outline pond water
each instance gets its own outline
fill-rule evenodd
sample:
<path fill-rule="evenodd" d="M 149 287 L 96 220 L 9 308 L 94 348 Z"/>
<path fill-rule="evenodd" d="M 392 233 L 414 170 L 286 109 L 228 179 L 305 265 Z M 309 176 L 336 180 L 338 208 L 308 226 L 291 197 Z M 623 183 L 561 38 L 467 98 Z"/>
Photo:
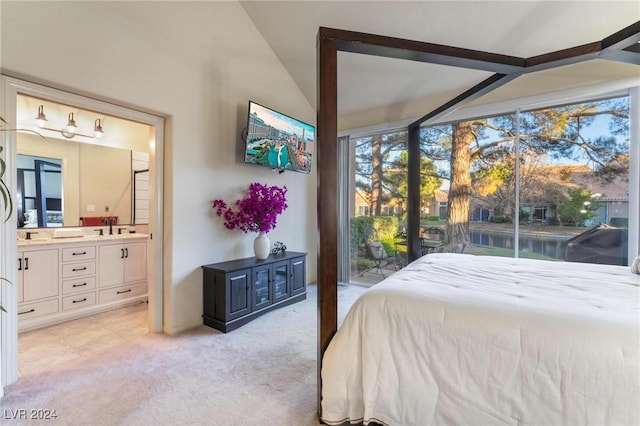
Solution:
<path fill-rule="evenodd" d="M 570 237 L 556 237 L 528 236 L 519 235 L 519 248 L 520 252 L 527 252 L 539 254 L 555 259 L 564 260 L 567 244 Z M 512 234 L 485 232 L 487 231 L 472 231 L 470 233 L 470 242 L 475 245 L 481 245 L 493 247 L 512 249 L 514 248 L 514 235 Z"/>

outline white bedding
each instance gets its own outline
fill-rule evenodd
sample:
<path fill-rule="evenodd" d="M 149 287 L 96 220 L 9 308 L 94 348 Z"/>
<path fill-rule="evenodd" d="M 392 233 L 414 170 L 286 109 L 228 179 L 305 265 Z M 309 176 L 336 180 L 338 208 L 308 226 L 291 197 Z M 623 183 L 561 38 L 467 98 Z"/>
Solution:
<path fill-rule="evenodd" d="M 351 421 L 376 422 L 391 425 L 640 425 L 640 276 L 632 273 L 629 267 L 452 254 L 431 254 L 421 258 L 367 291 L 354 304 L 324 354 L 322 372 L 322 420 L 330 425 Z"/>

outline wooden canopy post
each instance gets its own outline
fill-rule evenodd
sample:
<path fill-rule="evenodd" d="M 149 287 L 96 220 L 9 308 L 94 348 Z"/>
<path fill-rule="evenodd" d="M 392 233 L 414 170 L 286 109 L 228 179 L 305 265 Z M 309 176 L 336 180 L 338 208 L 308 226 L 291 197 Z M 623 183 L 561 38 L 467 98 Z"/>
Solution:
<path fill-rule="evenodd" d="M 317 364 L 318 386 L 318 415 L 321 416 L 321 392 L 322 384 L 321 375 L 323 355 L 331 339 L 337 330 L 337 304 L 338 230 L 337 145 L 337 49 L 335 40 L 325 36 L 322 27 L 318 33 L 317 46 L 317 145 L 317 198 L 318 232 L 317 287 L 318 319 L 318 357 Z"/>

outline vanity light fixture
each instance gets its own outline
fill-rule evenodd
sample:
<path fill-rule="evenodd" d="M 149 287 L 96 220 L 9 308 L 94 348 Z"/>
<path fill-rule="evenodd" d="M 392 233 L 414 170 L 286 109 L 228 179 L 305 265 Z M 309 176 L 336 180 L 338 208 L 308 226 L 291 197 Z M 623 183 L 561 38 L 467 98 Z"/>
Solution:
<path fill-rule="evenodd" d="M 94 125 L 94 134 L 96 138 L 100 138 L 104 133 L 101 124 L 101 119 L 96 119 Z"/>
<path fill-rule="evenodd" d="M 46 115 L 44 113 L 43 109 L 43 105 L 40 105 L 38 108 L 38 116 L 36 117 L 36 121 L 39 127 L 44 127 L 47 121 Z"/>
<path fill-rule="evenodd" d="M 71 139 L 77 135 L 89 138 L 99 138 L 103 136 L 104 132 L 101 125 L 101 119 L 99 118 L 94 121 L 94 130 L 93 134 L 87 134 L 79 132 L 74 116 L 74 112 L 70 112 L 68 116 L 68 121 L 65 127 L 61 129 L 57 129 L 46 126 L 47 122 L 47 119 L 43 109 L 43 105 L 38 106 L 38 114 L 36 118 L 36 121 L 39 127 L 47 130 L 56 131 L 66 138 Z"/>

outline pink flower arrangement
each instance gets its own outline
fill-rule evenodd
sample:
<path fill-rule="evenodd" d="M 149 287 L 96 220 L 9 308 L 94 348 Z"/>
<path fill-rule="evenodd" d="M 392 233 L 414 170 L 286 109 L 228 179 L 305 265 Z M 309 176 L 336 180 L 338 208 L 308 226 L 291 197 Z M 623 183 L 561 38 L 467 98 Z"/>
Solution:
<path fill-rule="evenodd" d="M 286 202 L 286 194 L 287 190 L 286 186 L 283 187 L 263 185 L 258 183 L 251 183 L 249 186 L 249 193 L 247 197 L 241 200 L 236 200 L 235 207 L 229 207 L 223 200 L 217 199 L 213 201 L 212 206 L 218 216 L 224 218 L 224 224 L 227 229 L 232 230 L 238 229 L 244 232 L 254 232 L 267 233 L 276 227 L 277 216 L 283 212 L 288 206 Z"/>

